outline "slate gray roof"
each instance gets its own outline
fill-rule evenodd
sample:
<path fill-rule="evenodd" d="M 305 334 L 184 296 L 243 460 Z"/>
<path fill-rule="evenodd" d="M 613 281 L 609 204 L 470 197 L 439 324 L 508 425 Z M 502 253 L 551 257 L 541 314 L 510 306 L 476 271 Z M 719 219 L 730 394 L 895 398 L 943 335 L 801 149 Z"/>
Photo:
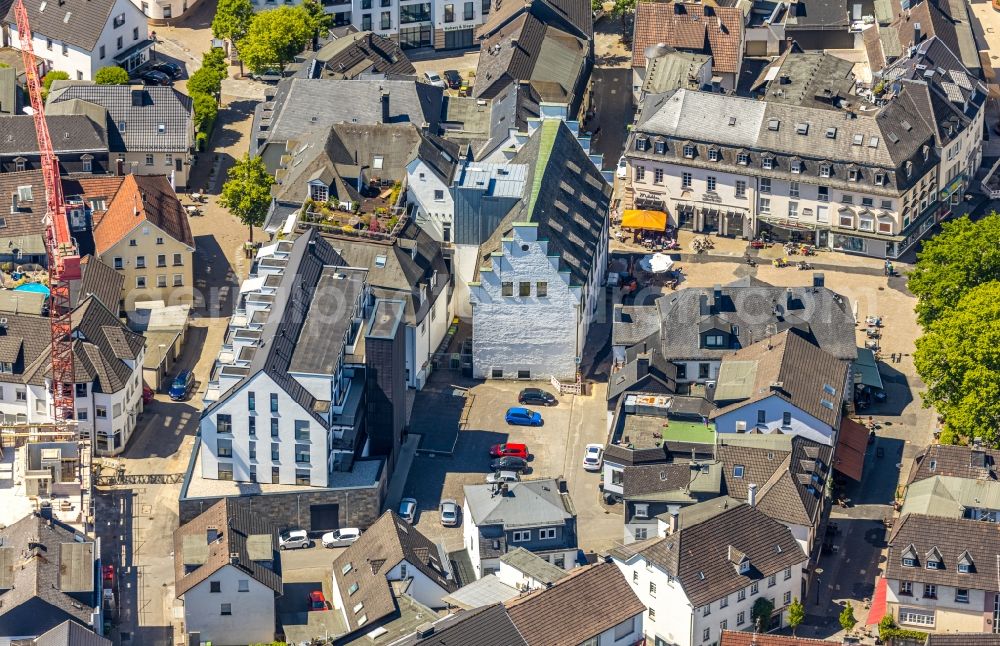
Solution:
<path fill-rule="evenodd" d="M 510 483 L 507 494 L 493 496 L 493 485 L 464 485 L 464 491 L 467 505 L 473 521 L 478 526 L 500 525 L 507 529 L 561 525 L 576 515 L 568 494 L 560 494 L 558 481 L 551 479 L 541 479 Z"/>
<path fill-rule="evenodd" d="M 650 307 L 657 311 L 660 321 L 660 350 L 667 361 L 691 359 L 720 359 L 734 350 L 790 328 L 796 328 L 822 349 L 841 360 L 854 360 L 856 356 L 855 324 L 850 304 L 846 299 L 827 288 L 799 287 L 776 287 L 756 280 L 742 279 L 722 286 L 720 304 L 713 308 L 707 307 L 713 289 L 687 288 L 661 297 Z M 718 349 L 700 347 L 699 326 L 712 316 L 737 329 L 730 347 Z M 765 316 L 776 306 L 780 306 L 780 316 Z M 789 290 L 792 296 L 791 307 L 787 301 Z"/>
<path fill-rule="evenodd" d="M 616 304 L 613 311 L 612 344 L 618 346 L 626 346 L 630 347 L 638 344 L 660 333 L 660 321 L 655 309 L 647 306 L 632 306 Z"/>
<path fill-rule="evenodd" d="M 848 367 L 847 362 L 813 344 L 797 330 L 790 329 L 723 357 L 718 377 L 715 402 L 718 407 L 709 417 L 714 418 L 772 396 L 780 397 L 794 406 L 835 429 L 839 428 L 841 403 L 845 398 L 844 388 Z M 730 385 L 733 379 L 747 381 L 740 386 L 747 388 L 745 397 L 720 401 L 721 391 Z M 748 362 L 754 364 L 752 376 L 747 378 L 743 369 Z M 738 367 L 735 371 L 728 370 L 731 365 Z"/>
<path fill-rule="evenodd" d="M 338 586 L 341 598 L 351 605 L 363 603 L 365 612 L 361 614 L 346 612 L 349 632 L 362 628 L 358 621 L 363 616 L 367 617 L 366 623 L 374 623 L 396 611 L 396 603 L 386 577 L 391 570 L 404 560 L 417 569 L 445 593 L 458 589 L 448 569 L 447 555 L 444 550 L 388 509 L 357 540 L 333 561 L 334 585 Z M 356 583 L 358 587 L 353 593 L 349 591 Z"/>
<path fill-rule="evenodd" d="M 1000 458 L 1000 450 L 987 447 L 979 447 L 933 444 L 916 457 L 908 477 L 907 484 L 938 476 L 947 476 L 961 478 L 993 481 L 997 481 L 997 465 Z"/>
<path fill-rule="evenodd" d="M 699 71 L 706 65 L 711 66 L 711 55 L 683 52 L 675 50 L 648 61 L 645 78 L 642 87 L 643 93 L 662 93 L 683 87 L 698 89 Z"/>
<path fill-rule="evenodd" d="M 403 298 L 406 302 L 406 320 L 409 325 L 418 325 L 425 317 L 436 300 L 449 286 L 450 276 L 442 251 L 442 245 L 433 239 L 413 221 L 409 220 L 390 245 L 383 242 L 350 237 L 331 238 L 330 242 L 348 266 L 368 268 L 367 281 L 375 297 L 388 299 Z M 436 284 L 429 286 L 436 273 Z"/>
<path fill-rule="evenodd" d="M 674 462 L 676 463 L 628 466 L 624 467 L 622 485 L 624 499 L 637 500 L 681 502 L 696 502 L 697 498 L 691 494 L 707 494 L 718 495 L 721 491 L 721 465 L 716 462 Z"/>
<path fill-rule="evenodd" d="M 0 203 L 3 209 L 1 217 L 4 225 L 0 230 L 0 248 L 9 249 L 21 249 L 24 253 L 45 254 L 44 237 L 45 229 L 43 219 L 47 209 L 43 177 L 40 169 L 9 173 L 0 173 Z M 20 186 L 31 186 L 31 201 L 17 200 L 18 208 L 15 212 L 12 208 L 12 197 L 18 194 Z"/>
<path fill-rule="evenodd" d="M 320 76 L 315 78 L 342 79 L 354 79 L 363 73 L 413 75 L 417 72 L 396 41 L 394 41 L 368 31 L 349 34 L 331 41 L 325 45 L 316 53 L 315 60 L 322 66 L 317 70 Z"/>
<path fill-rule="evenodd" d="M 607 216 L 612 188 L 599 172 L 564 122 L 547 118 L 515 155 L 510 163 L 527 164 L 528 172 L 525 183 L 526 194 L 505 217 L 489 239 L 480 248 L 480 256 L 487 266 L 490 254 L 499 249 L 502 238 L 509 236 L 515 222 L 530 222 L 538 224 L 538 240 L 547 240 L 549 256 L 560 256 L 560 270 L 569 270 L 571 285 L 587 285 L 600 245 L 606 244 Z"/>
<path fill-rule="evenodd" d="M 814 51 L 804 52 L 795 48 L 788 48 L 785 53 L 761 71 L 761 78 L 773 74 L 773 80 L 766 82 L 764 97 L 768 102 L 798 106 L 832 109 L 836 100 L 850 101 L 857 97 L 851 97 L 854 87 L 853 63 L 823 51 Z"/>
<path fill-rule="evenodd" d="M 36 514 L 32 514 L 0 530 L 0 630 L 0 634 L 13 635 L 33 635 L 43 633 L 69 619 L 88 626 L 97 601 L 94 588 L 95 568 L 95 544 L 76 533 L 73 529 L 56 521 L 49 522 Z"/>
<path fill-rule="evenodd" d="M 907 514 L 896 521 L 889 539 L 885 578 L 892 580 L 906 580 L 922 583 L 989 591 L 997 591 L 996 570 L 996 561 L 1000 551 L 1000 528 L 996 523 L 914 514 Z M 940 553 L 942 560 L 942 567 L 938 569 L 926 569 L 927 555 L 936 549 Z M 915 568 L 902 566 L 903 554 L 911 548 L 916 562 Z M 970 573 L 959 573 L 957 567 L 958 562 L 966 553 L 970 562 Z"/>
<path fill-rule="evenodd" d="M 107 109 L 108 144 L 112 152 L 171 152 L 184 151 L 193 145 L 189 131 L 192 115 L 192 100 L 171 86 L 147 86 L 68 84 L 64 86 L 54 84 L 46 103 L 46 114 L 64 114 L 63 110 L 72 110 L 78 113 L 82 108 L 72 104 L 62 107 L 58 105 L 75 99 Z M 162 133 L 158 128 L 161 124 L 166 128 Z"/>
<path fill-rule="evenodd" d="M 982 77 L 983 72 L 968 6 L 963 0 L 929 0 L 913 3 L 907 11 L 902 10 L 899 0 L 891 0 L 890 9 L 894 17 L 889 25 L 865 30 L 865 43 L 872 69 L 876 72 L 884 66 L 887 59 L 891 60 L 905 53 L 908 48 L 935 36 L 942 40 L 953 53 L 958 56 L 965 68 L 977 77 Z M 920 25 L 918 41 L 916 25 Z"/>
<path fill-rule="evenodd" d="M 692 605 L 696 607 L 708 604 L 748 586 L 753 582 L 781 572 L 787 567 L 805 563 L 808 559 L 788 528 L 757 509 L 728 497 L 723 497 L 683 508 L 679 516 L 680 529 L 669 536 L 655 538 L 611 549 L 611 555 L 618 560 L 630 562 L 637 556 L 657 565 L 678 579 Z M 730 546 L 746 554 L 751 562 L 750 573 L 741 575 L 727 557 Z"/>
<path fill-rule="evenodd" d="M 782 522 L 811 526 L 818 522 L 825 484 L 830 475 L 832 448 L 801 436 L 780 436 L 786 445 L 784 450 L 774 448 L 775 441 L 755 442 L 763 435 L 742 435 L 730 438 L 720 433 L 716 456 L 723 464 L 723 477 L 727 495 L 737 499 L 747 500 L 749 484 L 757 484 L 757 507 L 771 517 Z M 742 477 L 736 477 L 735 469 L 737 465 L 744 467 Z M 819 478 L 813 482 L 813 473 Z"/>
<path fill-rule="evenodd" d="M 654 348 L 651 352 L 640 354 L 617 371 L 612 373 L 609 379 L 607 397 L 609 402 L 627 391 L 659 392 L 668 393 L 676 392 L 677 386 L 677 366 L 665 360 L 659 350 Z M 701 399 L 702 404 L 698 406 L 698 413 L 707 415 L 712 407 L 707 401 Z"/>
<path fill-rule="evenodd" d="M 71 285 L 72 303 L 77 304 L 89 295 L 93 295 L 99 301 L 112 313 L 118 313 L 122 287 L 124 283 L 124 275 L 103 262 L 94 256 L 86 256 L 81 259 L 82 277 L 80 281 L 74 281 Z"/>
<path fill-rule="evenodd" d="M 786 29 L 827 29 L 834 30 L 847 27 L 849 23 L 847 2 L 843 0 L 799 0 L 791 5 L 786 20 Z"/>
<path fill-rule="evenodd" d="M 67 620 L 31 641 L 31 646 L 111 646 L 112 642 L 77 623 Z"/>
<path fill-rule="evenodd" d="M 344 267 L 344 261 L 328 242 L 313 229 L 295 239 L 267 318 L 262 330 L 262 337 L 271 340 L 255 352 L 248 368 L 248 373 L 222 397 L 204 409 L 201 416 L 208 416 L 223 402 L 263 371 L 298 404 L 306 411 L 310 411 L 317 422 L 326 427 L 329 423 L 316 412 L 317 400 L 288 372 L 296 356 L 315 355 L 320 362 L 328 364 L 331 356 L 338 356 L 343 344 L 343 334 L 350 323 L 350 314 L 340 311 L 338 315 L 322 320 L 326 327 L 319 323 L 310 327 L 310 339 L 300 339 L 311 312 L 311 306 L 320 290 L 321 279 L 326 276 L 323 289 L 329 290 L 330 296 L 322 307 L 325 312 L 345 302 L 332 294 L 342 287 L 354 289 L 357 271 L 341 272 L 353 274 L 351 278 L 333 283 L 331 267 Z"/>
<path fill-rule="evenodd" d="M 84 115 L 54 115 L 46 119 L 50 132 L 55 153 L 86 152 L 108 152 L 108 141 L 103 122 L 100 126 Z M 0 130 L 3 134 L 0 138 L 0 155 L 38 155 L 38 144 L 34 126 L 34 117 L 26 115 L 14 115 L 12 116 L 0 116 Z"/>
<path fill-rule="evenodd" d="M 443 89 L 426 83 L 398 80 L 362 80 L 288 79 L 280 82 L 273 97 L 255 108 L 254 129 L 255 145 L 263 138 L 270 142 L 283 142 L 300 138 L 305 132 L 343 122 L 363 124 L 383 123 L 382 95 L 388 93 L 389 123 L 411 123 L 435 133 L 441 114 Z M 332 101 L 330 97 L 349 97 L 349 100 Z M 259 130 L 262 125 L 267 125 L 267 131 Z"/>
<path fill-rule="evenodd" d="M 393 646 L 528 646 L 509 617 L 503 604 L 498 603 L 493 605 L 462 611 L 445 617 L 435 622 L 433 634 L 424 638 L 418 637 L 416 633 L 392 643 Z"/>
<path fill-rule="evenodd" d="M 544 585 L 552 584 L 566 576 L 567 571 L 552 564 L 547 560 L 522 547 L 516 547 L 500 556 L 499 561 L 516 569 Z"/>
<path fill-rule="evenodd" d="M 283 592 L 276 526 L 252 510 L 246 501 L 235 498 L 223 498 L 173 533 L 175 584 L 175 594 L 179 597 L 226 566 L 232 566 L 253 578 L 279 595 Z M 209 527 L 218 529 L 219 539 L 211 543 L 206 542 Z M 185 553 L 185 549 L 195 551 L 197 555 Z M 190 571 L 187 565 L 196 565 Z M 234 563 L 233 554 L 238 555 Z"/>
<path fill-rule="evenodd" d="M 529 13 L 574 32 L 582 38 L 593 38 L 593 24 L 592 7 L 583 0 L 494 0 L 489 16 L 478 32 L 479 39 L 483 39 L 511 21 L 525 13 Z"/>
<path fill-rule="evenodd" d="M 101 35 L 111 19 L 111 12 L 116 4 L 115 0 L 64 0 L 60 3 L 48 3 L 43 0 L 23 0 L 27 10 L 32 32 L 35 37 L 45 37 L 79 47 L 88 52 L 93 52 Z M 16 27 L 16 19 L 10 6 L 4 21 Z M 139 11 L 134 7 L 127 7 L 126 11 Z"/>

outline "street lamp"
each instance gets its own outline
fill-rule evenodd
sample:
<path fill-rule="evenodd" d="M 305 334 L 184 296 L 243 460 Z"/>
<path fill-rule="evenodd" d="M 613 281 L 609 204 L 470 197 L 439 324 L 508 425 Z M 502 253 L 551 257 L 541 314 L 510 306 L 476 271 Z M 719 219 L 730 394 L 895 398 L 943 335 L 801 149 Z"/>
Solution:
<path fill-rule="evenodd" d="M 817 567 L 813 570 L 816 575 L 816 599 L 815 604 L 818 606 L 820 602 L 820 595 L 821 579 L 820 575 L 824 572 L 822 568 Z"/>

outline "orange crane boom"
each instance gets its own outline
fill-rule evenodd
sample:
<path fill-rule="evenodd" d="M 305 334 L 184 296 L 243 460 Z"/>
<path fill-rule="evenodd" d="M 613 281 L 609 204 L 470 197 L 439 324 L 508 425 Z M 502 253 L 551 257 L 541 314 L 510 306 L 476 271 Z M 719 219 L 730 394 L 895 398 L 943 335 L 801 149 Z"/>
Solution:
<path fill-rule="evenodd" d="M 69 281 L 80 278 L 80 258 L 75 242 L 71 237 L 61 183 L 59 166 L 45 118 L 41 92 L 42 88 L 32 44 L 32 35 L 27 11 L 22 0 L 17 0 L 14 8 L 20 45 L 39 148 L 47 202 L 45 242 L 47 252 L 50 294 L 49 311 L 51 334 L 52 392 L 55 423 L 65 422 L 74 419 L 74 390 L 75 378 L 72 345 L 72 314 Z"/>

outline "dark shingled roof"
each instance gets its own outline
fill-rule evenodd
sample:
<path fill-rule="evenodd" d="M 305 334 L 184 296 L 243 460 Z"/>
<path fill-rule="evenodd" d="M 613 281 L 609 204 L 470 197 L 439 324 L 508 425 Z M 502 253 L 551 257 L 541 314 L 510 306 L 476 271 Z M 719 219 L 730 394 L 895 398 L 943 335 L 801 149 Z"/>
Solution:
<path fill-rule="evenodd" d="M 525 184 L 527 195 L 515 205 L 490 237 L 479 249 L 485 265 L 489 264 L 490 254 L 500 249 L 502 239 L 509 236 L 515 222 L 530 222 L 538 225 L 538 240 L 548 240 L 548 255 L 560 257 L 560 270 L 569 272 L 571 285 L 586 285 L 589 280 L 593 262 L 601 245 L 606 243 L 607 215 L 610 201 L 611 187 L 596 168 L 565 123 L 557 120 L 544 120 L 510 162 L 529 165 Z"/>
<path fill-rule="evenodd" d="M 576 32 L 580 37 L 593 38 L 593 25 L 592 6 L 583 0 L 494 0 L 489 16 L 479 31 L 480 40 L 524 13 L 529 13 L 563 28 Z"/>
<path fill-rule="evenodd" d="M 77 538 L 83 538 L 71 528 L 56 521 L 50 522 L 33 513 L 0 530 L 0 635 L 32 635 L 45 632 L 69 619 L 88 626 L 96 604 L 94 582 L 95 555 L 93 542 L 78 542 Z M 64 549 L 66 545 L 75 547 Z"/>
<path fill-rule="evenodd" d="M 456 613 L 434 622 L 434 633 L 424 639 L 415 633 L 404 639 L 393 643 L 392 646 L 529 646 L 511 620 L 504 606 L 498 603 Z"/>
<path fill-rule="evenodd" d="M 73 45 L 89 52 L 94 51 L 98 41 L 105 28 L 110 22 L 110 14 L 116 4 L 116 0 L 62 0 L 58 3 L 48 2 L 44 0 L 24 0 L 34 38 L 46 37 Z M 12 3 L 0 3 L 8 6 L 5 22 L 16 26 Z M 129 6 L 126 11 L 139 11 L 133 6 Z"/>
<path fill-rule="evenodd" d="M 413 75 L 417 72 L 398 44 L 394 41 L 371 32 L 367 31 L 346 35 L 331 41 L 320 49 L 315 58 L 320 67 L 317 71 L 320 78 L 337 79 L 354 79 L 364 73 L 406 75 Z"/>
<path fill-rule="evenodd" d="M 98 635 L 80 624 L 68 620 L 26 643 L 25 646 L 111 646 L 112 642 L 106 638 Z"/>
<path fill-rule="evenodd" d="M 752 362 L 756 366 L 749 396 L 741 400 L 720 402 L 718 389 L 715 403 L 720 406 L 709 415 L 713 419 L 739 408 L 776 395 L 801 410 L 836 429 L 839 425 L 841 410 L 840 402 L 844 397 L 843 389 L 846 382 L 848 366 L 846 362 L 814 345 L 797 330 L 786 330 L 777 335 L 740 349 L 723 358 L 717 382 L 721 390 L 729 375 L 728 366 Z M 827 392 L 828 386 L 833 392 Z"/>
<path fill-rule="evenodd" d="M 52 140 L 53 147 L 56 153 L 81 152 L 108 152 L 108 137 L 103 124 L 96 124 L 86 115 L 53 115 L 46 118 Z M 0 131 L 6 136 L 0 137 L 0 155 L 14 155 L 18 154 L 39 155 L 37 137 L 34 127 L 34 117 L 26 115 L 14 115 L 12 116 L 0 116 Z"/>
<path fill-rule="evenodd" d="M 80 281 L 75 281 L 71 285 L 73 303 L 77 304 L 89 295 L 93 295 L 99 301 L 112 313 L 118 314 L 124 279 L 124 275 L 94 256 L 88 255 L 81 259 L 82 277 Z"/>
<path fill-rule="evenodd" d="M 692 606 L 699 607 L 746 587 L 752 582 L 782 571 L 787 567 L 806 563 L 807 557 L 788 528 L 759 510 L 727 496 L 683 508 L 679 516 L 680 529 L 673 534 L 614 548 L 610 553 L 618 560 L 629 561 L 638 556 L 657 565 L 679 580 Z M 750 572 L 742 576 L 727 557 L 730 545 L 747 555 L 751 564 Z"/>
<path fill-rule="evenodd" d="M 1000 458 L 1000 450 L 987 447 L 979 447 L 933 444 L 916 457 L 908 477 L 907 484 L 938 476 L 950 476 L 960 478 L 997 481 L 997 465 Z"/>
<path fill-rule="evenodd" d="M 603 562 L 570 570 L 569 574 L 549 587 L 506 602 L 507 612 L 520 634 L 528 644 L 551 646 L 576 646 L 637 615 L 641 615 L 646 609 L 618 567 L 612 563 Z"/>
<path fill-rule="evenodd" d="M 190 522 L 175 530 L 173 535 L 176 596 L 180 597 L 197 585 L 224 567 L 231 565 L 244 572 L 279 595 L 283 590 L 278 553 L 277 527 L 252 511 L 247 503 L 237 498 L 223 498 Z M 248 545 L 253 536 L 265 536 L 264 544 L 269 541 L 271 548 L 268 560 L 253 558 Z M 185 546 L 192 550 L 195 541 L 206 544 L 207 551 L 199 547 L 199 555 L 194 559 L 189 555 L 185 555 Z M 210 527 L 218 530 L 219 539 L 207 544 L 207 534 Z M 187 571 L 185 560 L 190 564 L 201 562 L 192 571 Z M 230 557 L 234 554 L 239 555 L 235 560 Z"/>
<path fill-rule="evenodd" d="M 363 627 L 357 623 L 361 616 L 367 617 L 366 624 L 374 623 L 396 611 L 396 601 L 385 576 L 404 559 L 445 592 L 456 591 L 457 585 L 448 572 L 447 553 L 389 509 L 333 562 L 334 584 L 338 587 L 346 608 L 363 602 L 365 611 L 360 615 L 347 611 L 348 633 Z M 351 589 L 354 585 L 358 586 L 352 593 Z"/>
<path fill-rule="evenodd" d="M 914 514 L 907 514 L 897 521 L 890 535 L 885 578 L 892 580 L 907 580 L 922 583 L 991 591 L 996 590 L 996 559 L 1000 551 L 1000 526 L 996 523 Z M 933 550 L 939 551 L 943 566 L 939 569 L 926 569 L 927 556 Z M 916 562 L 915 567 L 903 567 L 902 558 L 909 550 Z M 966 556 L 970 566 L 970 573 L 958 573 L 958 562 Z"/>

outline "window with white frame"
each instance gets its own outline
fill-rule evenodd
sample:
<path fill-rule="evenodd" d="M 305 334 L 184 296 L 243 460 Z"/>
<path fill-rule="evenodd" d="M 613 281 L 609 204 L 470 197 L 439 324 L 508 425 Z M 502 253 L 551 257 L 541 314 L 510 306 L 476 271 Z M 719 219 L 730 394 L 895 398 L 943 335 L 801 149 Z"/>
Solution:
<path fill-rule="evenodd" d="M 969 603 L 969 590 L 961 588 L 956 588 L 955 593 L 955 603 Z"/>
<path fill-rule="evenodd" d="M 634 180 L 638 182 L 644 181 L 645 167 L 640 165 L 636 165 L 638 166 L 634 166 Z"/>
<path fill-rule="evenodd" d="M 718 149 L 710 149 L 708 152 L 708 157 L 709 161 L 719 161 L 720 157 Z"/>
<path fill-rule="evenodd" d="M 747 190 L 747 185 L 746 181 L 742 180 L 737 180 L 735 186 L 735 198 L 745 198 Z"/>
<path fill-rule="evenodd" d="M 798 206 L 798 202 L 788 202 L 788 218 L 795 219 L 799 217 Z"/>
<path fill-rule="evenodd" d="M 737 156 L 737 163 L 741 165 L 745 165 L 749 164 L 749 155 L 746 153 L 739 153 Z"/>
<path fill-rule="evenodd" d="M 557 533 L 555 528 L 543 528 L 539 530 L 539 540 L 551 540 L 556 538 L 556 533 Z"/>
<path fill-rule="evenodd" d="M 709 604 L 705 604 L 702 608 L 702 615 L 705 616 L 709 616 L 711 613 L 711 603 L 707 603 Z"/>
<path fill-rule="evenodd" d="M 937 588 L 935 584 L 924 584 L 923 589 L 923 597 L 927 599 L 937 599 Z"/>
<path fill-rule="evenodd" d="M 729 604 L 728 599 L 728 595 L 727 595 L 725 596 L 724 596 L 720 599 L 719 604 L 720 609 L 728 607 Z"/>
<path fill-rule="evenodd" d="M 329 189 L 326 185 L 320 184 L 310 184 L 310 196 L 314 201 L 321 202 L 326 202 L 329 197 Z"/>
<path fill-rule="evenodd" d="M 880 218 L 878 221 L 878 233 L 885 234 L 893 234 L 893 224 L 892 220 L 885 218 Z"/>
<path fill-rule="evenodd" d="M 693 158 L 695 154 L 695 150 L 694 146 L 690 145 L 685 145 L 683 148 L 683 153 L 684 157 L 689 159 Z"/>
<path fill-rule="evenodd" d="M 666 153 L 666 143 L 662 141 L 659 141 L 654 143 L 654 152 L 661 155 Z"/>
<path fill-rule="evenodd" d="M 762 214 L 770 214 L 770 199 L 762 197 L 759 200 L 759 212 Z"/>
<path fill-rule="evenodd" d="M 912 581 L 901 581 L 899 585 L 899 594 L 906 596 L 912 596 Z"/>
<path fill-rule="evenodd" d="M 797 174 L 801 173 L 802 169 L 802 164 L 801 160 L 793 160 L 791 163 L 791 172 Z"/>
<path fill-rule="evenodd" d="M 740 611 L 737 615 L 736 624 L 737 626 L 741 626 L 744 625 L 745 621 L 745 611 Z"/>
<path fill-rule="evenodd" d="M 903 624 L 909 624 L 925 626 L 934 626 L 935 622 L 935 618 L 934 611 L 917 608 L 901 607 L 899 610 L 899 622 Z"/>
<path fill-rule="evenodd" d="M 737 592 L 737 601 L 739 602 L 745 600 L 746 596 L 746 589 L 742 589 Z"/>
<path fill-rule="evenodd" d="M 874 218 L 870 215 L 861 214 L 859 217 L 858 229 L 862 231 L 870 232 L 874 231 Z"/>
<path fill-rule="evenodd" d="M 516 530 L 512 532 L 512 542 L 526 542 L 530 540 L 531 536 L 530 530 Z"/>
<path fill-rule="evenodd" d="M 715 192 L 717 189 L 717 178 L 714 176 L 708 176 L 706 179 L 706 187 L 708 192 Z"/>
<path fill-rule="evenodd" d="M 664 172 L 662 168 L 655 168 L 654 171 L 654 184 L 662 184 L 663 182 Z"/>
<path fill-rule="evenodd" d="M 828 164 L 822 164 L 820 167 L 820 177 L 829 178 L 831 175 L 831 166 Z"/>
<path fill-rule="evenodd" d="M 800 194 L 800 187 L 799 182 L 795 181 L 789 181 L 789 197 L 795 198 L 799 198 Z"/>
<path fill-rule="evenodd" d="M 635 506 L 635 512 L 634 514 L 636 518 L 642 518 L 644 519 L 649 517 L 648 514 L 649 505 L 645 503 L 637 503 Z"/>
<path fill-rule="evenodd" d="M 710 640 L 711 633 L 710 632 L 710 628 L 704 628 L 703 631 L 703 641 L 706 642 Z"/>
<path fill-rule="evenodd" d="M 854 228 L 854 217 L 852 213 L 846 212 L 841 212 L 839 216 L 839 226 L 845 228 Z"/>
<path fill-rule="evenodd" d="M 763 168 L 768 170 L 773 169 L 774 165 L 774 159 L 771 157 L 763 157 L 762 164 Z"/>
<path fill-rule="evenodd" d="M 885 184 L 886 174 L 878 171 L 875 175 L 875 185 L 881 186 Z"/>
<path fill-rule="evenodd" d="M 788 606 L 791 602 L 791 593 L 790 591 L 786 591 L 783 596 L 783 604 L 784 606 Z"/>
<path fill-rule="evenodd" d="M 682 172 L 682 188 L 690 188 L 692 184 L 692 174 L 689 172 Z"/>
<path fill-rule="evenodd" d="M 859 181 L 861 177 L 861 172 L 857 169 L 852 169 L 849 169 L 849 173 L 848 175 L 850 181 Z"/>
<path fill-rule="evenodd" d="M 759 188 L 760 193 L 771 193 L 771 178 L 761 178 Z"/>

